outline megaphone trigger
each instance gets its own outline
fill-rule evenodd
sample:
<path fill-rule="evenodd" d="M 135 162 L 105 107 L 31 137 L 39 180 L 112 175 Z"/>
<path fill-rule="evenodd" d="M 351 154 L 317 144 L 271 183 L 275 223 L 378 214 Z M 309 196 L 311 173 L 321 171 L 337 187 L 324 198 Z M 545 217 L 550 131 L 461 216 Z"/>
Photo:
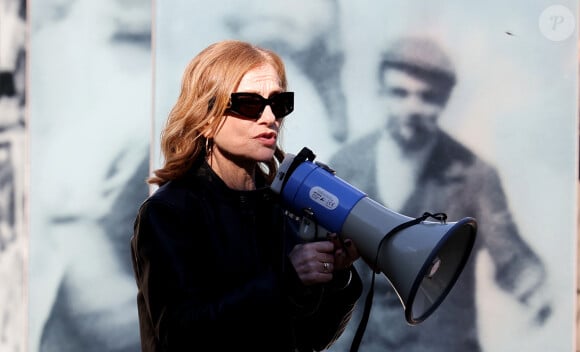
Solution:
<path fill-rule="evenodd" d="M 300 219 L 300 224 L 298 234 L 301 239 L 306 242 L 318 241 L 322 240 L 326 240 L 331 232 L 319 224 L 316 220 L 314 214 L 311 209 L 303 209 L 303 215 Z"/>

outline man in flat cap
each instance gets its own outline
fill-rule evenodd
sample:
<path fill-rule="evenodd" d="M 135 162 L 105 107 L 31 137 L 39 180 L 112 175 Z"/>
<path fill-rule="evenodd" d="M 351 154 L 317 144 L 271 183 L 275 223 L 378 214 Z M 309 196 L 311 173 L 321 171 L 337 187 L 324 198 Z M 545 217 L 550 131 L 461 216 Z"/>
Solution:
<path fill-rule="evenodd" d="M 378 71 L 380 90 L 379 96 L 385 112 L 384 127 L 346 145 L 335 154 L 329 164 L 340 177 L 367 193 L 369 197 L 402 214 L 412 217 L 419 217 L 425 212 L 444 212 L 451 222 L 467 217 L 475 217 L 478 222 L 478 232 L 475 246 L 466 267 L 448 296 L 434 313 L 418 325 L 410 326 L 406 323 L 399 299 L 387 280 L 377 279 L 374 288 L 374 299 L 369 320 L 360 347 L 361 351 L 416 351 L 473 352 L 482 350 L 478 337 L 475 286 L 475 266 L 477 255 L 483 250 L 487 251 L 495 268 L 495 280 L 499 286 L 534 311 L 535 322 L 541 324 L 550 314 L 551 309 L 542 291 L 546 276 L 545 267 L 538 256 L 522 238 L 509 210 L 507 200 L 497 171 L 439 127 L 439 119 L 450 97 L 457 78 L 453 63 L 437 42 L 428 38 L 409 37 L 396 40 L 382 54 Z M 364 263 L 358 263 L 363 278 L 370 279 L 372 273 Z M 357 322 L 363 305 L 359 304 L 353 322 Z M 350 335 L 357 328 L 356 324 L 349 324 Z"/>

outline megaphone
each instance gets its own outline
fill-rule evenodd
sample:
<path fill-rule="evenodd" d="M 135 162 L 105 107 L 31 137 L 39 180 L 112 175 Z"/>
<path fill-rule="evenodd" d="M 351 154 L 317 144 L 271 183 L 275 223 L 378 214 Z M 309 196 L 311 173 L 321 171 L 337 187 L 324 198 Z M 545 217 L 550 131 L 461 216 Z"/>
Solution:
<path fill-rule="evenodd" d="M 286 154 L 271 185 L 271 189 L 281 196 L 282 203 L 296 215 L 308 217 L 329 231 L 353 240 L 361 256 L 369 263 L 373 263 L 386 277 L 397 294 L 402 304 L 407 322 L 412 325 L 422 322 L 435 311 L 451 290 L 467 262 L 474 244 L 477 230 L 476 219 L 468 217 L 456 222 L 446 222 L 445 217 L 436 221 L 425 221 L 426 217 L 414 218 L 394 212 L 368 197 L 365 193 L 351 185 L 336 175 L 327 165 L 314 161 L 315 155 L 305 146 L 298 155 Z"/>

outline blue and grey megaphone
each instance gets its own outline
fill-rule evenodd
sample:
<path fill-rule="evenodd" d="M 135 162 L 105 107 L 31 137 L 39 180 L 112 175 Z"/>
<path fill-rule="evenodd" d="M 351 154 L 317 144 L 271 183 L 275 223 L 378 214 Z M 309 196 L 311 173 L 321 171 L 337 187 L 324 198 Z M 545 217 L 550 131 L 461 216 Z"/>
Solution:
<path fill-rule="evenodd" d="M 476 220 L 472 218 L 464 218 L 457 222 L 446 222 L 445 218 L 435 217 L 439 221 L 425 221 L 426 217 L 416 219 L 389 210 L 337 176 L 328 166 L 318 162 L 313 162 L 315 156 L 307 147 L 297 155 L 287 153 L 270 188 L 281 197 L 282 203 L 296 215 L 307 217 L 331 232 L 337 233 L 341 238 L 352 238 L 361 256 L 384 274 L 397 293 L 403 306 L 407 322 L 414 325 L 423 321 L 440 305 L 455 283 L 467 262 L 474 244 L 477 230 Z"/>

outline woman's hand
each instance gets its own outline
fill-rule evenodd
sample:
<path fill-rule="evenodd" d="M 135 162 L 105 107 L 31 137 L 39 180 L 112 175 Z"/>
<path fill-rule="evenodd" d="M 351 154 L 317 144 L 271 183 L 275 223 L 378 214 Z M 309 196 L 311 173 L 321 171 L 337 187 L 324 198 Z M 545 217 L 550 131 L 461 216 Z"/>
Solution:
<path fill-rule="evenodd" d="M 292 250 L 289 255 L 290 260 L 294 267 L 301 281 L 307 286 L 315 284 L 328 282 L 332 280 L 332 273 L 334 269 L 334 245 L 329 241 L 316 241 L 296 245 Z"/>
<path fill-rule="evenodd" d="M 333 233 L 328 235 L 329 240 L 334 246 L 334 258 L 335 270 L 340 270 L 348 268 L 360 257 L 358 250 L 351 239 L 345 239 L 339 238 L 337 234 Z"/>
<path fill-rule="evenodd" d="M 342 240 L 335 234 L 329 234 L 327 241 L 316 241 L 296 245 L 292 250 L 289 255 L 290 260 L 294 267 L 301 281 L 306 285 L 311 285 L 321 283 L 326 283 L 332 280 L 334 271 L 349 268 L 359 257 L 359 253 L 351 239 Z"/>

